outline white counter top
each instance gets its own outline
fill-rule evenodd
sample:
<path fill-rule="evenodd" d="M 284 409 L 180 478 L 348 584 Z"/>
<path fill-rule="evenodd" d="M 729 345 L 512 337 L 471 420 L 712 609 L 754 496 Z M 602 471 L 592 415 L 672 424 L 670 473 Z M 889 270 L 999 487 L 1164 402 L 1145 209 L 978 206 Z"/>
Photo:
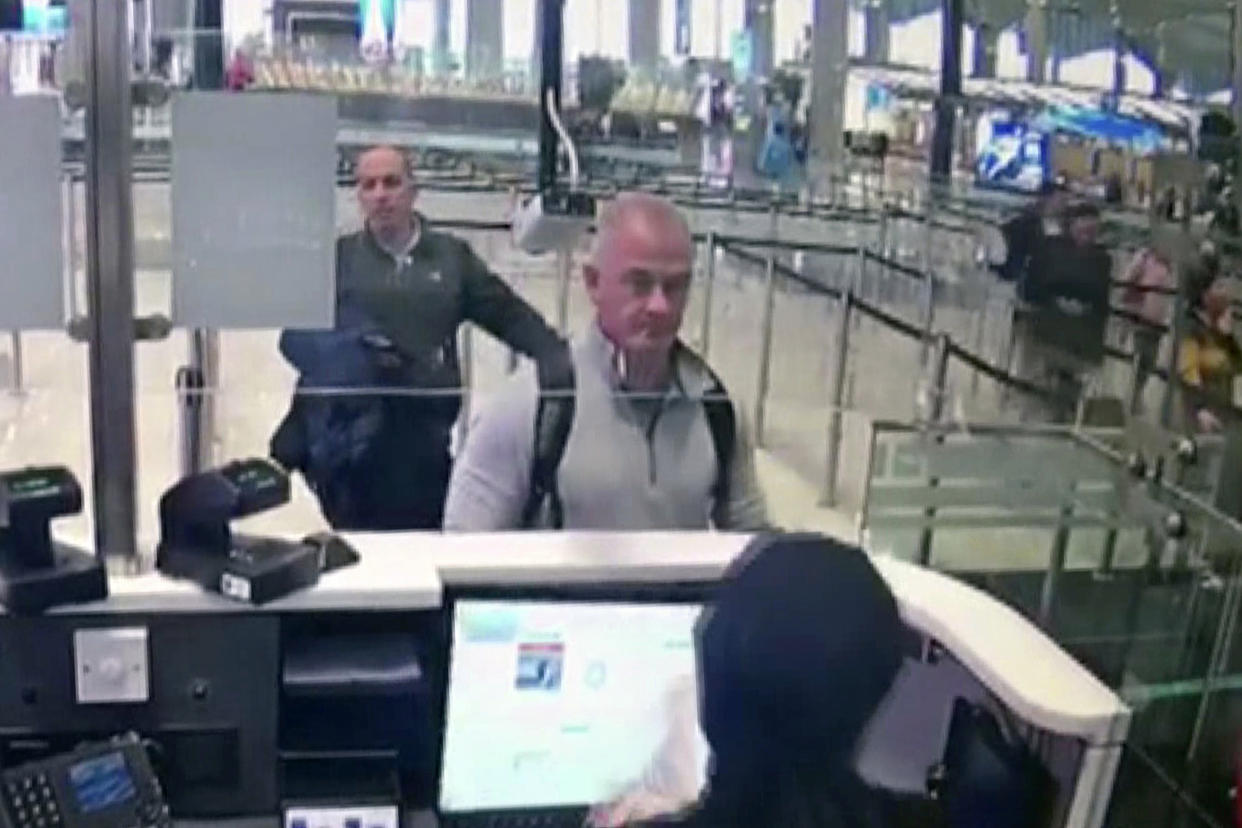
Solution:
<path fill-rule="evenodd" d="M 316 587 L 258 607 L 238 603 L 153 572 L 133 578 L 111 578 L 112 597 L 104 602 L 61 608 L 59 614 L 190 612 L 297 612 L 437 609 L 441 604 L 443 590 L 459 586 L 588 583 L 667 583 L 715 580 L 746 546 L 749 536 L 712 533 L 517 533 L 478 535 L 442 535 L 435 533 L 348 535 L 361 557 L 360 564 L 324 576 Z M 1114 744 L 1125 736 L 1130 714 L 1119 698 L 1016 611 L 980 591 L 950 577 L 890 558 L 876 557 L 876 566 L 891 586 L 907 624 L 941 643 L 1005 704 L 1025 720 L 1050 732 L 1074 735 L 1094 745 Z"/>
<path fill-rule="evenodd" d="M 977 589 L 945 575 L 894 558 L 876 557 L 874 562 L 896 596 L 905 622 L 942 644 L 960 662 L 1021 718 L 1054 733 L 1076 734 L 1092 745 L 1114 744 L 1124 739 L 1131 714 L 1119 697 L 1035 626 L 1008 606 Z"/>
<path fill-rule="evenodd" d="M 744 549 L 751 536 L 741 534 L 676 532 L 620 533 L 513 532 L 475 535 L 469 534 L 434 536 L 434 542 L 421 545 L 402 534 L 356 534 L 346 536 L 364 558 L 376 553 L 395 560 L 407 555 L 434 566 L 444 587 L 491 584 L 620 583 L 707 581 L 718 579 L 727 565 Z"/>
<path fill-rule="evenodd" d="M 79 614 L 147 612 L 176 613 L 297 612 L 434 609 L 441 605 L 441 582 L 432 559 L 418 554 L 424 538 L 439 542 L 438 532 L 425 535 L 411 533 L 391 536 L 395 542 L 359 547 L 359 564 L 322 575 L 317 585 L 256 607 L 211 593 L 188 581 L 170 578 L 155 570 L 136 576 L 109 576 L 110 597 L 106 601 L 67 606 L 52 611 L 56 614 Z"/>

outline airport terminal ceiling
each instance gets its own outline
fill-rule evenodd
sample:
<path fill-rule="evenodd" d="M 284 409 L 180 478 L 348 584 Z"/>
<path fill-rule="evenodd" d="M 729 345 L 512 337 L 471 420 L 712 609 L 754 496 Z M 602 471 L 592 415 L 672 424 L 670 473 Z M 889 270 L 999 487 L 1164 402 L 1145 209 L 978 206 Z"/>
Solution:
<path fill-rule="evenodd" d="M 1062 54 L 1068 56 L 1102 47 L 1110 43 L 1113 20 L 1113 6 L 1118 5 L 1130 47 L 1154 65 L 1163 51 L 1163 64 L 1171 87 L 1179 82 L 1191 92 L 1215 91 L 1230 86 L 1230 38 L 1232 5 L 1225 0 L 1081 0 L 1073 2 L 1049 0 L 1048 8 L 1063 19 L 1050 25 L 1050 37 L 1057 38 Z M 967 21 L 983 22 L 998 30 L 1021 23 L 1029 7 L 1027 0 L 965 0 Z M 940 9 L 940 0 L 887 0 L 891 20 L 901 21 Z"/>

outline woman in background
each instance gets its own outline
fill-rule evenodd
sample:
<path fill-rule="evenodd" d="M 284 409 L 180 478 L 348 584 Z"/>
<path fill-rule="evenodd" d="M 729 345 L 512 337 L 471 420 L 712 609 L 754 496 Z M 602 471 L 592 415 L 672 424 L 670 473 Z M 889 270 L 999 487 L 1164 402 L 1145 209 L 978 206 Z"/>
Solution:
<path fill-rule="evenodd" d="M 1178 372 L 1182 384 L 1188 422 L 1199 432 L 1221 432 L 1228 412 L 1234 405 L 1234 382 L 1242 373 L 1242 350 L 1234 334 L 1231 304 L 1227 281 L 1217 275 L 1214 268 L 1207 265 L 1197 267 L 1187 280 L 1187 328 L 1181 340 L 1178 355 Z"/>
<path fill-rule="evenodd" d="M 1132 344 L 1136 359 L 1136 375 L 1130 407 L 1131 412 L 1139 410 L 1147 382 L 1156 366 L 1164 331 L 1170 321 L 1173 293 L 1176 283 L 1169 252 L 1157 244 L 1140 250 L 1121 278 L 1125 286 L 1122 296 L 1122 305 L 1132 316 Z"/>

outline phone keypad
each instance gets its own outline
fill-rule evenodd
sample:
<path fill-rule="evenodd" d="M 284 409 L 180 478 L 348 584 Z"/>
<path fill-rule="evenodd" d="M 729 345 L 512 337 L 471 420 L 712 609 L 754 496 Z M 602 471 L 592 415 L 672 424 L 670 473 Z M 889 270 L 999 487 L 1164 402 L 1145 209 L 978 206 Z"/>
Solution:
<path fill-rule="evenodd" d="M 17 778 L 10 777 L 6 782 L 4 789 L 10 812 L 15 824 L 15 828 L 62 828 L 62 818 L 50 780 L 45 773 L 33 773 Z"/>

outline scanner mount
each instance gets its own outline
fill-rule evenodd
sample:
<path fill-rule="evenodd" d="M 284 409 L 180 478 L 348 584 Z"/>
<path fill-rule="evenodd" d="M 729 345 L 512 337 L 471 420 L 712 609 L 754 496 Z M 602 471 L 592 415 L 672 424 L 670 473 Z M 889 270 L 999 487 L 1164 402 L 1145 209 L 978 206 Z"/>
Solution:
<path fill-rule="evenodd" d="M 50 524 L 55 518 L 79 513 L 83 506 L 83 492 L 73 473 L 65 467 L 33 467 L 0 473 L 0 604 L 14 613 L 37 613 L 54 606 L 103 599 L 108 595 L 105 569 L 95 555 L 53 542 Z"/>
<path fill-rule="evenodd" d="M 157 551 L 157 568 L 166 575 L 192 580 L 204 588 L 244 602 L 262 603 L 316 583 L 325 565 L 325 546 L 310 541 L 292 542 L 274 538 L 250 537 L 232 532 L 231 521 L 257 514 L 287 503 L 290 498 L 290 482 L 287 473 L 267 459 L 254 459 L 232 462 L 220 468 L 188 476 L 172 486 L 160 499 L 161 538 Z"/>

